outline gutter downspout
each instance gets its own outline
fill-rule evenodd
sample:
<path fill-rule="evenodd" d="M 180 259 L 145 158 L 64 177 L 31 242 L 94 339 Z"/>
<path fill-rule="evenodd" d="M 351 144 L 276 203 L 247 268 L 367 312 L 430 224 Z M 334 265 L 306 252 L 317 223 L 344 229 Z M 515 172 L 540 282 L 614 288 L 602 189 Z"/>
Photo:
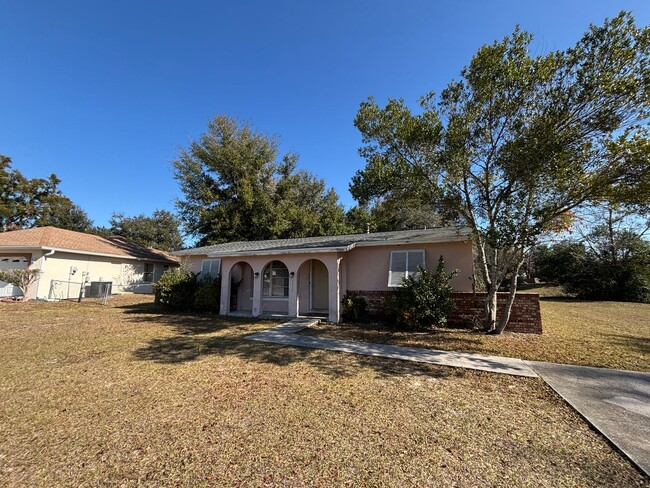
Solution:
<path fill-rule="evenodd" d="M 43 254 L 42 258 L 43 260 L 42 264 L 40 268 L 40 272 L 39 277 L 36 288 L 36 293 L 35 298 L 38 298 L 39 294 L 41 280 L 43 276 L 46 262 L 48 256 L 51 256 L 57 251 L 53 249 L 48 252 L 44 254 Z"/>

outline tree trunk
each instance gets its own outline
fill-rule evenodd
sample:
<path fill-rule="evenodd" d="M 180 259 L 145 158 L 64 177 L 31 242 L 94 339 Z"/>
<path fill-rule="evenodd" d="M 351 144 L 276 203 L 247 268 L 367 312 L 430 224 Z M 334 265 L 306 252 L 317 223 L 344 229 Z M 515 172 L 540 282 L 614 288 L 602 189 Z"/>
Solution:
<path fill-rule="evenodd" d="M 510 287 L 508 299 L 504 308 L 503 313 L 496 327 L 492 333 L 497 334 L 497 335 L 502 333 L 506 327 L 509 321 L 511 313 L 512 306 L 514 302 L 517 290 L 517 284 L 518 274 L 522 264 L 522 262 L 520 262 L 515 269 L 512 274 L 510 280 Z"/>
<path fill-rule="evenodd" d="M 497 324 L 497 297 L 498 285 L 493 284 L 489 287 L 485 302 L 486 330 L 488 333 L 492 333 L 495 329 Z"/>

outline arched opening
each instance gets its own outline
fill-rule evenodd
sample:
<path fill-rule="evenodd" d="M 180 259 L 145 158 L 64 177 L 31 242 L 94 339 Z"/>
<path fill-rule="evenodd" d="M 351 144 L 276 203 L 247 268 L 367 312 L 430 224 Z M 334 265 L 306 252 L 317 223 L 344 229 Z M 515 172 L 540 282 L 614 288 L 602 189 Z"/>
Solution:
<path fill-rule="evenodd" d="M 323 262 L 317 259 L 311 259 L 302 263 L 298 272 L 298 293 L 300 298 L 299 307 L 299 315 L 306 316 L 328 317 L 329 311 L 329 276 L 327 267 Z"/>
<path fill-rule="evenodd" d="M 247 263 L 242 261 L 235 264 L 231 269 L 229 275 L 229 313 L 236 315 L 244 315 L 248 316 L 252 314 L 253 304 L 253 299 L 254 277 L 252 267 Z"/>
<path fill-rule="evenodd" d="M 281 261 L 275 260 L 268 263 L 263 270 L 262 276 L 261 311 L 263 315 L 288 315 L 289 286 L 289 271 L 286 265 Z"/>

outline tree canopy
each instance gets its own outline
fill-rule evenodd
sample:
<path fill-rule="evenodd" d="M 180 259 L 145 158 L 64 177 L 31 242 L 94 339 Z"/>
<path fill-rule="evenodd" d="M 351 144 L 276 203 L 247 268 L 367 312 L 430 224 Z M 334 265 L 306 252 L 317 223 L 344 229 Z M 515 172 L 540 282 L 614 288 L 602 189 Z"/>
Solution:
<path fill-rule="evenodd" d="M 297 170 L 298 156 L 290 153 L 280 156 L 277 139 L 256 131 L 249 124 L 224 116 L 218 116 L 209 122 L 207 131 L 196 141 L 191 142 L 188 148 L 181 149 L 179 156 L 173 163 L 176 178 L 185 196 L 176 203 L 186 232 L 198 240 L 198 246 L 231 241 L 300 237 L 343 233 L 348 230 L 343 209 L 334 190 L 326 189 L 324 181 L 303 170 Z"/>
<path fill-rule="evenodd" d="M 632 15 L 624 12 L 600 26 L 592 25 L 574 47 L 537 56 L 530 55 L 531 35 L 518 29 L 499 42 L 481 47 L 461 73 L 461 79 L 450 83 L 437 97 L 433 92 L 421 97 L 419 113 L 412 113 L 402 99 L 391 99 L 382 109 L 372 98 L 362 103 L 354 123 L 362 134 L 364 145 L 360 151 L 368 165 L 354 176 L 350 190 L 364 202 L 374 198 L 393 198 L 410 191 L 423 191 L 429 196 L 444 217 L 461 220 L 473 229 L 478 255 L 477 273 L 488 291 L 486 302 L 487 329 L 500 333 L 505 328 L 516 289 L 516 276 L 523 262 L 525 249 L 544 235 L 563 228 L 571 218 L 571 212 L 588 201 L 628 198 L 646 188 L 650 175 L 650 144 L 648 140 L 650 28 L 636 28 Z M 509 277 L 511 293 L 506 311 L 497 323 L 496 293 L 503 280 Z"/>
<path fill-rule="evenodd" d="M 61 182 L 56 175 L 52 174 L 47 178 L 27 178 L 18 170 L 11 167 L 11 158 L 0 154 L 0 230 L 4 231 L 50 225 L 71 230 L 86 232 L 92 228 L 92 222 L 84 211 L 61 193 L 58 187 Z"/>
<path fill-rule="evenodd" d="M 183 240 L 179 228 L 180 223 L 179 219 L 170 212 L 165 210 L 155 210 L 150 218 L 142 214 L 132 217 L 128 217 L 121 213 L 113 213 L 110 222 L 110 228 L 107 233 L 122 236 L 142 245 L 166 251 L 173 251 L 183 249 Z"/>

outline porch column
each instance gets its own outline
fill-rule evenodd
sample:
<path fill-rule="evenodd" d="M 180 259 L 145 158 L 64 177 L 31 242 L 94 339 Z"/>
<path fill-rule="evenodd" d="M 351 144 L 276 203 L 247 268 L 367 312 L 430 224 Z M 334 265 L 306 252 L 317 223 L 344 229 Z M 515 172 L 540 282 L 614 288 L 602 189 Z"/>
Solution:
<path fill-rule="evenodd" d="M 340 303 L 341 299 L 340 294 L 340 286 L 341 282 L 340 273 L 341 265 L 340 267 L 341 259 L 337 256 L 328 263 L 328 276 L 329 286 L 328 290 L 329 298 L 329 312 L 328 321 L 336 323 L 340 321 Z"/>
<path fill-rule="evenodd" d="M 289 284 L 288 307 L 288 317 L 298 317 L 298 275 L 297 271 L 289 271 Z"/>
<path fill-rule="evenodd" d="M 230 299 L 230 272 L 232 267 L 232 263 L 224 263 L 224 260 L 222 258 L 221 267 L 221 285 L 220 300 L 219 315 L 226 315 L 229 313 Z"/>
<path fill-rule="evenodd" d="M 252 312 L 252 316 L 256 317 L 260 316 L 261 312 L 262 278 L 262 270 L 253 267 L 253 293 Z"/>

